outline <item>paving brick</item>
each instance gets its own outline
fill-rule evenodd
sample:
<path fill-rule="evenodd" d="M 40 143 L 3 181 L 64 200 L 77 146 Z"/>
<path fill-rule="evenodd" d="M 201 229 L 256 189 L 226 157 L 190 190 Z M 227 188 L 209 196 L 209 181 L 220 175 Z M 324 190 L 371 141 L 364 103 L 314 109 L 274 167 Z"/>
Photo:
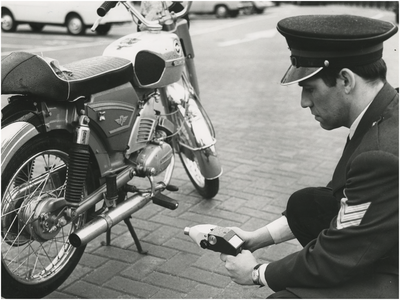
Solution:
<path fill-rule="evenodd" d="M 195 262 L 199 257 L 200 256 L 184 252 L 181 252 L 176 255 L 170 259 L 158 268 L 159 271 L 175 275 L 180 275 L 181 271 L 182 272 Z"/>
<path fill-rule="evenodd" d="M 168 289 L 159 288 L 159 291 L 150 298 L 155 299 L 183 299 L 186 295 L 186 293 L 182 293 Z"/>
<path fill-rule="evenodd" d="M 158 269 L 161 265 L 165 263 L 166 259 L 157 258 L 157 257 L 149 255 L 143 255 L 139 260 L 120 273 L 122 276 L 131 278 L 137 280 L 141 280 L 153 272 L 153 271 Z"/>
<path fill-rule="evenodd" d="M 235 220 L 239 221 L 244 222 L 250 218 L 249 216 L 243 215 L 239 213 L 226 211 L 225 210 L 215 209 L 210 211 L 209 210 L 208 216 L 214 216 L 217 218 L 219 218 L 229 220 Z"/>
<path fill-rule="evenodd" d="M 198 285 L 187 294 L 185 298 L 190 299 L 207 299 L 216 297 L 216 296 L 222 292 L 222 289 L 216 288 L 209 285 L 205 285 L 199 284 L 201 285 Z"/>
<path fill-rule="evenodd" d="M 183 214 L 182 213 L 181 219 L 184 219 L 188 221 L 188 226 L 190 226 L 198 224 L 218 224 L 221 218 L 202 214 L 199 214 L 191 212 L 187 212 Z"/>
<path fill-rule="evenodd" d="M 85 266 L 83 264 L 79 264 L 74 270 L 71 274 L 63 283 L 59 288 L 60 291 L 64 289 L 66 287 L 70 285 L 76 281 L 87 276 L 88 274 L 92 273 L 93 269 Z M 83 260 L 84 258 L 80 259 Z M 104 264 L 104 259 L 103 262 Z"/>
<path fill-rule="evenodd" d="M 43 297 L 43 299 L 81 299 L 77 296 L 71 295 L 61 292 L 56 291 L 52 293 L 50 297 L 50 295 Z"/>
<path fill-rule="evenodd" d="M 173 237 L 179 234 L 181 234 L 182 230 L 182 229 L 177 228 L 165 225 L 163 225 L 152 232 L 141 240 L 145 241 L 160 244 L 162 244 L 166 242 Z"/>
<path fill-rule="evenodd" d="M 72 285 L 65 290 L 65 292 L 72 295 L 80 298 L 93 299 L 130 299 L 131 297 L 122 292 L 116 291 L 102 286 L 98 284 L 94 284 L 82 281 L 77 281 Z"/>
<path fill-rule="evenodd" d="M 142 244 L 143 251 L 147 252 L 147 254 L 140 254 L 142 257 L 146 255 L 154 256 L 159 258 L 168 259 L 176 255 L 179 251 L 162 246 L 141 241 L 141 246 Z M 131 246 L 129 249 L 133 251 L 137 252 L 136 246 Z"/>
<path fill-rule="evenodd" d="M 193 267 L 189 267 L 184 270 L 184 271 L 180 273 L 181 276 L 198 282 L 219 288 L 225 288 L 231 281 L 230 277 L 225 276 L 212 272 L 206 270 Z"/>
<path fill-rule="evenodd" d="M 198 255 L 200 255 L 203 250 L 197 245 L 188 237 L 184 235 L 183 230 L 182 231 L 182 236 L 177 237 L 179 238 L 174 238 L 164 243 L 164 246 L 175 249 L 178 251 L 182 251 Z"/>
<path fill-rule="evenodd" d="M 204 250 L 204 254 L 192 265 L 195 267 L 204 270 L 213 272 L 219 268 L 223 263 L 220 259 L 220 255 L 219 253 L 208 250 Z"/>
<path fill-rule="evenodd" d="M 183 230 L 187 225 L 187 221 L 178 219 L 175 217 L 168 216 L 160 214 L 152 218 L 151 221 L 166 225 L 178 228 L 178 230 L 181 229 Z"/>
<path fill-rule="evenodd" d="M 119 261 L 111 260 L 107 260 L 101 267 L 97 268 L 91 273 L 87 275 L 84 279 L 84 280 L 92 283 L 101 285 L 123 270 L 127 268 L 127 264 Z"/>
<path fill-rule="evenodd" d="M 237 210 L 242 208 L 245 204 L 246 205 L 247 200 L 231 197 L 230 197 L 227 199 L 222 203 L 218 206 L 219 209 L 231 211 L 237 211 Z"/>
<path fill-rule="evenodd" d="M 144 281 L 150 284 L 154 284 L 156 286 L 161 287 L 175 291 L 185 293 L 187 293 L 194 289 L 195 287 L 198 283 L 194 281 L 186 279 L 176 276 L 170 274 L 155 272 L 154 271 L 151 275 L 144 279 Z"/>
<path fill-rule="evenodd" d="M 161 225 L 150 221 L 146 219 L 135 218 L 131 218 L 133 219 L 130 219 L 131 223 L 135 229 L 135 231 L 139 232 L 143 231 L 150 232 L 160 227 Z"/>
<path fill-rule="evenodd" d="M 104 264 L 104 257 L 99 256 L 89 253 L 85 252 L 87 253 L 84 253 L 80 261 L 80 265 L 85 266 L 92 268 L 94 268 L 98 267 L 103 264 Z"/>
<path fill-rule="evenodd" d="M 139 259 L 141 255 L 128 249 L 122 249 L 118 247 L 112 245 L 110 246 L 105 246 L 100 248 L 94 252 L 93 253 L 104 258 L 107 258 L 112 260 L 116 260 L 122 262 L 132 263 Z M 129 239 L 133 239 L 130 236 Z"/>
<path fill-rule="evenodd" d="M 132 295 L 138 298 L 143 298 L 147 299 L 150 298 L 158 292 L 159 292 L 159 288 L 151 284 L 149 284 L 132 280 L 118 276 L 114 276 L 111 280 L 107 282 L 104 286 L 117 290 L 122 293 Z"/>

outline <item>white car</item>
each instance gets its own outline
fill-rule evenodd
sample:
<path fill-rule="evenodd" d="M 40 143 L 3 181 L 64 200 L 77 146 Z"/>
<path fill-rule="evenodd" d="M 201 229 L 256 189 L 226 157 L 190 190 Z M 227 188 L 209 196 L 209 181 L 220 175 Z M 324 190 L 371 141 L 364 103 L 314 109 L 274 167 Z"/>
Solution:
<path fill-rule="evenodd" d="M 251 1 L 193 1 L 190 9 L 190 13 L 197 14 L 214 14 L 218 18 L 237 17 L 241 11 L 246 9 L 250 9 L 254 6 Z"/>
<path fill-rule="evenodd" d="M 3 32 L 14 32 L 19 24 L 29 24 L 33 31 L 39 32 L 47 25 L 63 26 L 67 28 L 68 32 L 73 35 L 80 35 L 85 33 L 86 29 L 92 26 L 97 21 L 97 9 L 104 1 L 1 1 L 2 19 L 2 23 L 1 28 Z M 110 10 L 102 20 L 96 30 L 98 34 L 103 35 L 107 34 L 113 24 L 119 24 L 128 22 L 132 22 L 131 16 L 122 5 L 120 5 Z"/>
<path fill-rule="evenodd" d="M 261 14 L 263 13 L 266 8 L 275 6 L 275 4 L 271 1 L 252 1 L 253 7 L 252 13 Z"/>

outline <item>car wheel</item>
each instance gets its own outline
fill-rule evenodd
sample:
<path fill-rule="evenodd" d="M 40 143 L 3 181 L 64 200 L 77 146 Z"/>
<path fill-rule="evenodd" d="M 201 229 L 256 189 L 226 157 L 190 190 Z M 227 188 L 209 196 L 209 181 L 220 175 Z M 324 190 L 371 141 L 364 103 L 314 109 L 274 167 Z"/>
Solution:
<path fill-rule="evenodd" d="M 217 18 L 227 18 L 229 15 L 229 11 L 227 7 L 223 5 L 220 5 L 215 8 L 215 14 Z"/>
<path fill-rule="evenodd" d="M 74 14 L 69 16 L 68 17 L 66 23 L 67 29 L 70 34 L 75 35 L 81 35 L 85 33 L 86 28 L 84 23 L 79 15 Z"/>
<path fill-rule="evenodd" d="M 29 26 L 31 27 L 32 31 L 37 32 L 41 32 L 45 25 L 41 24 L 30 23 Z"/>
<path fill-rule="evenodd" d="M 111 24 L 101 24 L 103 25 L 99 25 L 96 29 L 96 33 L 99 35 L 105 35 L 109 32 L 111 28 Z"/>
<path fill-rule="evenodd" d="M 2 19 L 1 28 L 3 32 L 15 32 L 18 25 L 15 20 L 12 14 L 8 9 L 3 9 L 2 7 Z"/>

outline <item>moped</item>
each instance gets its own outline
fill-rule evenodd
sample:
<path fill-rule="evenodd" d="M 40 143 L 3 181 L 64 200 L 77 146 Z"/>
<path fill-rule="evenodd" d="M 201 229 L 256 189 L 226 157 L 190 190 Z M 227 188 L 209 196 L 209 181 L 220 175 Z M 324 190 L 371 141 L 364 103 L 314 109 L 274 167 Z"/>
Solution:
<path fill-rule="evenodd" d="M 179 203 L 169 196 L 180 188 L 171 184 L 177 153 L 192 183 L 202 197 L 208 199 L 217 195 L 222 171 L 215 147 L 216 141 L 214 128 L 201 103 L 194 61 L 194 51 L 186 18 L 190 4 L 177 13 L 163 1 L 157 9 L 156 18 L 148 19 L 130 2 L 104 2 L 97 11 L 100 18 L 117 5 L 123 5 L 140 29 L 111 43 L 104 51 L 103 55 L 63 65 L 54 59 L 25 52 L 14 52 L 2 60 L 1 79 L 2 94 L 10 95 L 6 106 L 2 109 L 1 148 L 1 242 L 2 298 L 40 298 L 57 289 L 68 277 L 77 265 L 88 243 L 103 233 L 109 234 L 112 227 L 122 221 L 126 222 L 140 252 L 143 252 L 129 219 L 132 214 L 151 202 L 169 209 L 176 209 Z"/>

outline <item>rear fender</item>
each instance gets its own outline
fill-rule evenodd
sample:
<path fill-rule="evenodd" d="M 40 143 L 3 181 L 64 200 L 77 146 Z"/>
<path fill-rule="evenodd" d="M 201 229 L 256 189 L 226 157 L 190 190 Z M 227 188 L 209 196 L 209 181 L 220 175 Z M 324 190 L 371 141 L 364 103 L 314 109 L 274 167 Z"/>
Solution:
<path fill-rule="evenodd" d="M 1 129 L 1 170 L 2 174 L 8 164 L 12 156 L 12 154 L 19 150 L 27 141 L 39 134 L 39 133 L 35 126 L 27 122 L 21 121 L 19 122 L 15 122 L 8 125 Z"/>
<path fill-rule="evenodd" d="M 37 102 L 37 110 L 31 114 L 33 117 L 29 118 L 25 116 L 16 120 L 12 120 L 5 115 L 3 109 L 3 120 L 6 119 L 8 124 L 2 127 L 1 131 L 2 145 L 2 172 L 5 165 L 8 163 L 11 156 L 10 153 L 14 153 L 26 142 L 40 133 L 43 133 L 60 130 L 69 132 L 70 134 L 74 133 L 75 128 L 74 124 L 78 117 L 75 104 L 67 102 L 59 102 L 54 105 L 48 105 L 44 102 Z M 110 157 L 109 153 L 100 136 L 93 130 L 91 130 L 91 136 L 89 140 L 89 146 L 94 156 L 102 176 L 117 168 L 122 168 L 123 157 L 122 153 L 116 153 Z"/>

